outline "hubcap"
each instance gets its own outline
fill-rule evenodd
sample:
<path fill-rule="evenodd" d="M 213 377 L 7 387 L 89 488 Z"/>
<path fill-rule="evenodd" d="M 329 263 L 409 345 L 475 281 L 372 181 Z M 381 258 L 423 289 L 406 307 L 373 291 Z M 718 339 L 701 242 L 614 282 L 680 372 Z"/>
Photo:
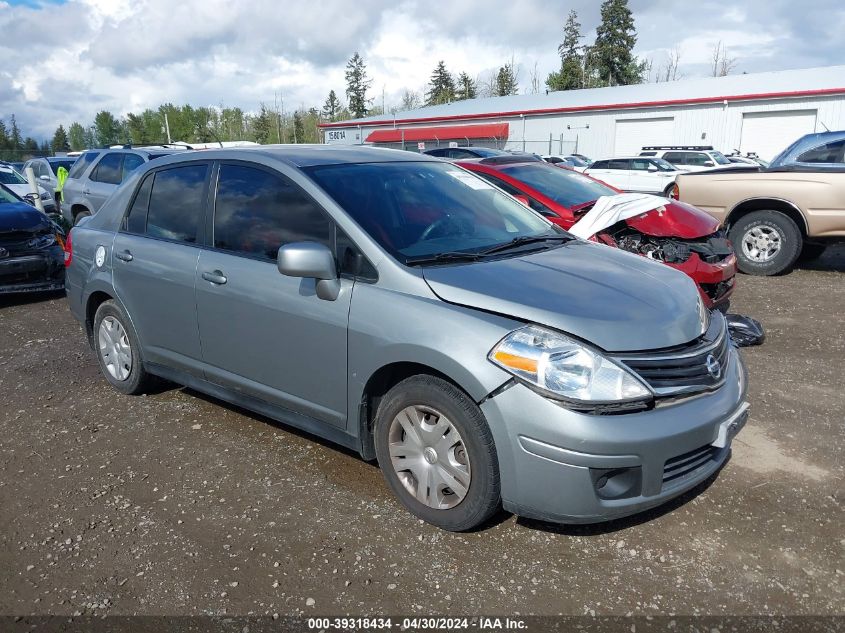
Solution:
<path fill-rule="evenodd" d="M 447 509 L 455 507 L 465 498 L 471 482 L 471 471 L 466 449 L 462 438 L 454 425 L 440 412 L 430 407 L 418 405 L 405 408 L 391 422 L 388 439 L 392 467 L 405 489 L 419 501 L 429 507 L 437 509 Z"/>
<path fill-rule="evenodd" d="M 770 261 L 778 254 L 782 246 L 780 233 L 772 227 L 764 226 L 755 226 L 750 229 L 743 235 L 742 242 L 742 247 L 743 253 L 749 260 L 761 263 Z"/>
<path fill-rule="evenodd" d="M 120 322 L 112 316 L 107 316 L 101 321 L 98 332 L 98 344 L 100 356 L 107 371 L 116 380 L 123 381 L 127 379 L 132 369 L 132 352 L 127 333 Z"/>

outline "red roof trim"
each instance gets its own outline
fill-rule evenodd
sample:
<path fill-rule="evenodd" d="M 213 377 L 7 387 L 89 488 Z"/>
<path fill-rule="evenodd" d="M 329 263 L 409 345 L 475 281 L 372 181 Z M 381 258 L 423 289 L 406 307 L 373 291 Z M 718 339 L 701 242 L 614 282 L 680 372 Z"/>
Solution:
<path fill-rule="evenodd" d="M 538 115 L 573 112 L 581 112 L 607 110 L 616 110 L 651 107 L 663 107 L 679 105 L 693 105 L 727 101 L 731 102 L 736 101 L 833 95 L 845 93 L 845 87 L 824 89 L 767 93 L 756 93 L 740 95 L 722 96 L 644 102 L 609 104 L 528 110 L 455 115 L 451 116 L 429 117 L 396 120 L 395 124 L 498 118 L 523 115 Z M 392 125 L 392 120 L 384 120 L 355 123 L 347 121 L 320 124 L 319 127 L 328 128 L 370 127 Z"/>
<path fill-rule="evenodd" d="M 430 140 L 435 138 L 444 139 L 458 139 L 507 138 L 509 134 L 509 123 L 497 123 L 495 124 L 461 125 L 451 126 L 425 127 L 375 130 L 368 135 L 365 141 L 370 143 L 407 142 L 412 142 Z"/>

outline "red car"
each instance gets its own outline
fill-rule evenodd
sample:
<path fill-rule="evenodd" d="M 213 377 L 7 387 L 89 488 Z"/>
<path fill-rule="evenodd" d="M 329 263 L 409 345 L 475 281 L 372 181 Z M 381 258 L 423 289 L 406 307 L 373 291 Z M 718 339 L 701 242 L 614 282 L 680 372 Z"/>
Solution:
<path fill-rule="evenodd" d="M 695 207 L 678 201 L 666 199 L 664 207 L 619 222 L 597 233 L 592 240 L 658 260 L 685 273 L 695 281 L 707 308 L 727 311 L 734 286 L 737 265 L 733 248 L 715 219 Z M 502 157 L 477 160 L 459 160 L 456 164 L 474 173 L 519 199 L 564 229 L 569 229 L 590 210 L 599 197 L 618 195 L 620 191 L 602 182 L 575 171 L 535 161 L 526 161 L 517 157 Z"/>

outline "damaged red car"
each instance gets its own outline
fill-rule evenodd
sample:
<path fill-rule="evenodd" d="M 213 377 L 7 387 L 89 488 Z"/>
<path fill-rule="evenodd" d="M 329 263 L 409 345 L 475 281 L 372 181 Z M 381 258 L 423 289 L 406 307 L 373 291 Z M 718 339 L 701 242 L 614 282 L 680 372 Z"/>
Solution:
<path fill-rule="evenodd" d="M 685 273 L 694 280 L 707 307 L 727 312 L 734 287 L 737 268 L 734 250 L 715 219 L 693 206 L 673 200 L 667 199 L 656 208 L 601 228 L 590 239 L 662 262 Z M 456 163 L 509 193 L 568 231 L 591 211 L 602 196 L 620 196 L 622 192 L 604 183 L 577 172 L 535 161 L 526 161 L 518 157 L 498 157 L 478 160 L 461 160 Z"/>

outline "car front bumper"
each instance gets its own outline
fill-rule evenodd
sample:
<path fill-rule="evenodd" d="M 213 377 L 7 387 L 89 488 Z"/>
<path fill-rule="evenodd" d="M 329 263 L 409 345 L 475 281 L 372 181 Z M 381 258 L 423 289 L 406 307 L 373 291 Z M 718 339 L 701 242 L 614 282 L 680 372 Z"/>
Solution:
<path fill-rule="evenodd" d="M 485 401 L 481 406 L 495 439 L 499 464 L 504 508 L 521 516 L 562 523 L 595 523 L 633 514 L 661 504 L 687 491 L 717 472 L 730 456 L 730 440 L 746 422 L 748 405 L 745 401 L 745 370 L 737 350 L 732 348 L 725 382 L 719 389 L 679 402 L 656 407 L 649 411 L 610 415 L 590 415 L 569 410 L 518 382 Z"/>
<path fill-rule="evenodd" d="M 57 290 L 64 288 L 65 269 L 62 249 L 58 246 L 54 246 L 37 253 L 15 254 L 0 259 L 0 293 L 5 294 L 9 293 Z"/>
<path fill-rule="evenodd" d="M 706 307 L 710 309 L 718 309 L 728 303 L 734 290 L 735 279 L 737 272 L 737 262 L 736 257 L 733 253 L 718 263 L 709 263 L 702 260 L 697 253 L 693 253 L 687 261 L 679 264 L 667 263 L 671 267 L 683 272 L 695 282 Z"/>

